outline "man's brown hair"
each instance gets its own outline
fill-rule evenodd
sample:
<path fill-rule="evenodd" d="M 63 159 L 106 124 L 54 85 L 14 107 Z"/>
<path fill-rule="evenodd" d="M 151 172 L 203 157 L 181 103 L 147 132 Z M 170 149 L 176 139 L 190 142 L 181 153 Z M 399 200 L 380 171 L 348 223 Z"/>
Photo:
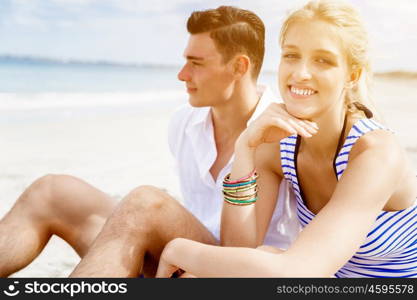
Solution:
<path fill-rule="evenodd" d="M 253 66 L 252 73 L 252 78 L 256 79 L 260 72 L 262 65 L 264 56 L 265 48 L 264 44 L 265 40 L 265 28 L 263 22 L 257 15 L 250 11 L 230 6 L 221 6 L 216 9 L 212 9 L 201 11 L 196 11 L 192 13 L 187 22 L 187 29 L 190 34 L 195 34 L 209 32 L 212 39 L 214 40 L 216 47 L 221 54 L 225 63 L 238 54 L 244 54 L 248 56 Z"/>

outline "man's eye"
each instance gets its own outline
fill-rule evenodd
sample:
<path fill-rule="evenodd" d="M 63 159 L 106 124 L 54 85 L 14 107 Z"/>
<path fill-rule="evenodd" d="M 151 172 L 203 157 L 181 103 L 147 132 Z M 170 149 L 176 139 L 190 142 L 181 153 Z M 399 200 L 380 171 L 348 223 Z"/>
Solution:
<path fill-rule="evenodd" d="M 300 57 L 296 54 L 292 53 L 285 53 L 287 54 L 283 54 L 283 58 L 292 59 L 294 59 Z"/>

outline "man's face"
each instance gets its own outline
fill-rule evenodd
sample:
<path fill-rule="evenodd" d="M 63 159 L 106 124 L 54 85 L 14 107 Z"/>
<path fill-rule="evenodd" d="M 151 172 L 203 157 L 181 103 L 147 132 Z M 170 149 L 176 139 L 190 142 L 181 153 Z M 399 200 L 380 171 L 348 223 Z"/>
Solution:
<path fill-rule="evenodd" d="M 190 105 L 197 107 L 223 105 L 232 94 L 234 77 L 232 70 L 231 63 L 224 63 L 222 56 L 217 49 L 214 42 L 209 35 L 209 33 L 191 34 L 184 54 L 186 62 L 178 74 L 178 79 L 185 82 L 189 98 Z"/>

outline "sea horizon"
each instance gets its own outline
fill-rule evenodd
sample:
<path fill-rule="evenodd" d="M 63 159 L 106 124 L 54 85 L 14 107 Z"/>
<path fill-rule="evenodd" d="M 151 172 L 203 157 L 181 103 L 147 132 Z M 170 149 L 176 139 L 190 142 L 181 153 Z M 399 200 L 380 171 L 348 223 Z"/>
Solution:
<path fill-rule="evenodd" d="M 184 83 L 177 80 L 177 73 L 181 69 L 181 65 L 170 64 L 130 63 L 107 60 L 97 60 L 61 59 L 26 55 L 21 56 L 6 54 L 0 54 L 0 93 L 32 94 L 47 93 L 135 93 L 168 91 L 173 90 L 184 91 Z M 276 70 L 270 69 L 264 66 L 258 82 L 271 86 L 274 92 L 278 93 L 276 85 Z M 388 77 L 417 78 L 417 72 L 412 72 L 401 70 L 392 70 L 384 72 L 376 72 L 375 77 Z"/>
<path fill-rule="evenodd" d="M 36 65 L 41 65 L 45 66 L 49 65 L 66 66 L 77 66 L 84 67 L 91 66 L 110 67 L 130 69 L 155 69 L 178 70 L 183 65 L 179 64 L 163 64 L 140 62 L 125 62 L 113 60 L 107 60 L 99 59 L 95 60 L 91 59 L 61 58 L 31 55 L 22 55 L 0 54 L 0 64 L 13 64 Z M 407 76 L 417 75 L 417 70 L 415 71 L 404 70 L 397 68 L 393 68 L 383 71 L 375 71 L 374 74 L 378 76 L 397 75 L 409 75 Z M 266 73 L 274 73 L 276 70 L 263 67 L 262 71 Z"/>

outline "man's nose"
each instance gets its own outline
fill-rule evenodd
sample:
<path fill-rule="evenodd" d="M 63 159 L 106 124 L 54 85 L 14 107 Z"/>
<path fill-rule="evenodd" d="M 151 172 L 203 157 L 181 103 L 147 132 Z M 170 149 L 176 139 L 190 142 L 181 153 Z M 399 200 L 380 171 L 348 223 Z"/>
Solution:
<path fill-rule="evenodd" d="M 178 74 L 177 76 L 180 81 L 188 81 L 190 80 L 190 76 L 186 63 L 181 69 Z"/>

